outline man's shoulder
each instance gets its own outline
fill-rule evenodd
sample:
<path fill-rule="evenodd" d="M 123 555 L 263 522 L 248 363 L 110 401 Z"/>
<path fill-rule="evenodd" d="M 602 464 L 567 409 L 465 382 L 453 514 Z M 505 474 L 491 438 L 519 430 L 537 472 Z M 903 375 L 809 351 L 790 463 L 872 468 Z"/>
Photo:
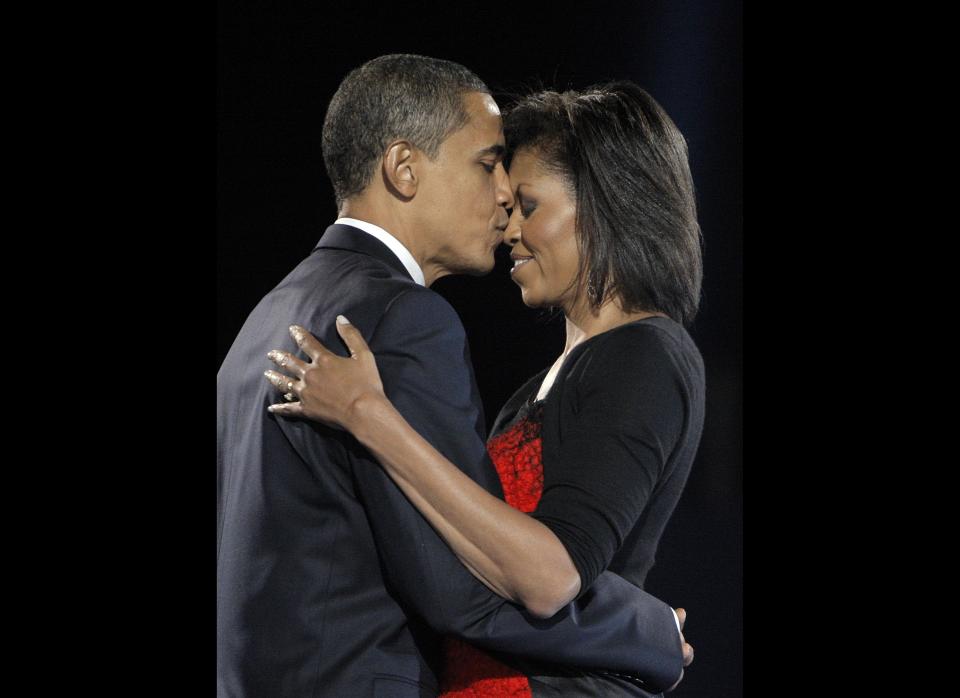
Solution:
<path fill-rule="evenodd" d="M 281 301 L 311 308 L 321 314 L 332 302 L 341 306 L 343 311 L 359 304 L 378 314 L 385 312 L 397 298 L 408 293 L 425 290 L 406 275 L 380 259 L 358 251 L 330 248 L 320 248 L 301 261 L 270 293 L 265 300 Z"/>
<path fill-rule="evenodd" d="M 401 334 L 408 340 L 429 340 L 440 335 L 461 342 L 465 340 L 466 334 L 459 314 L 445 298 L 428 288 L 413 284 L 398 290 L 385 304 L 379 326 L 374 334 L 373 340 L 381 340 Z"/>
<path fill-rule="evenodd" d="M 429 288 L 415 284 L 406 286 L 391 298 L 387 312 L 399 316 L 411 316 L 423 323 L 439 322 L 444 323 L 454 323 L 458 326 L 463 327 L 458 313 L 444 297 Z"/>
<path fill-rule="evenodd" d="M 410 286 L 418 286 L 409 276 L 381 258 L 361 251 L 337 248 L 317 248 L 290 272 L 289 278 L 294 279 L 311 278 L 317 281 L 316 286 L 322 287 L 332 283 L 341 285 L 344 280 L 355 279 L 360 282 L 360 287 L 369 290 L 377 290 Z"/>

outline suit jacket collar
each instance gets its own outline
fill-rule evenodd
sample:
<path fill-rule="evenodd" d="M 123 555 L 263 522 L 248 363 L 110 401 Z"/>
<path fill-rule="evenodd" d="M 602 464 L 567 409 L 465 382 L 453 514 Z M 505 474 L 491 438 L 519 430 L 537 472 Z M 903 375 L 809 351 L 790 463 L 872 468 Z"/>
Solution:
<path fill-rule="evenodd" d="M 379 240 L 366 232 L 345 224 L 335 224 L 328 227 L 313 251 L 323 248 L 340 249 L 348 250 L 374 257 L 400 272 L 407 278 L 413 279 L 399 258 L 384 244 Z"/>

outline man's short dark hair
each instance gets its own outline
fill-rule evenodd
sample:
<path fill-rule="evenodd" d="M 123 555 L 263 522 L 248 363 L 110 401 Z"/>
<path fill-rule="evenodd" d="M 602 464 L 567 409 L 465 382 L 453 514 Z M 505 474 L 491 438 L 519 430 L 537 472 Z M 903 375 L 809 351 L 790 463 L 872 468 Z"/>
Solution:
<path fill-rule="evenodd" d="M 564 178 L 577 206 L 576 231 L 582 264 L 576 284 L 585 278 L 589 301 L 595 308 L 612 294 L 619 296 L 626 311 L 662 312 L 681 324 L 690 324 L 699 306 L 702 276 L 701 239 L 686 141 L 666 112 L 647 92 L 627 80 L 592 87 L 582 92 L 540 92 L 521 99 L 503 118 L 507 151 L 506 166 L 518 150 L 532 149 L 550 171 Z"/>
<path fill-rule="evenodd" d="M 430 158 L 435 158 L 444 139 L 466 125 L 469 117 L 463 105 L 463 95 L 468 92 L 490 93 L 489 88 L 468 69 L 454 62 L 411 54 L 393 54 L 376 58 L 351 71 L 344 79 L 330 102 L 324 122 L 322 138 L 323 157 L 339 208 L 344 200 L 364 190 L 371 180 L 376 166 L 389 143 L 397 139 L 407 139 Z"/>

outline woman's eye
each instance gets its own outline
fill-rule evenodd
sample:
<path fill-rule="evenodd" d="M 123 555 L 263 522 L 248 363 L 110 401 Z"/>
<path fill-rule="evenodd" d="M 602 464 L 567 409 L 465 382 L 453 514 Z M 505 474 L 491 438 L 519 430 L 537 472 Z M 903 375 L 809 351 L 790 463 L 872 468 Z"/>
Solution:
<path fill-rule="evenodd" d="M 496 163 L 491 164 L 485 162 L 481 162 L 481 164 L 488 173 L 493 173 L 493 172 L 496 168 Z"/>

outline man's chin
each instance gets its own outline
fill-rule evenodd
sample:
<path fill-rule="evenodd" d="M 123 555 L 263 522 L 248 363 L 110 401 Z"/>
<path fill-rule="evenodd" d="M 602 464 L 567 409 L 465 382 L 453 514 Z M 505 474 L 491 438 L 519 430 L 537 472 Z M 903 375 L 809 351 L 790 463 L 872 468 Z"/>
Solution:
<path fill-rule="evenodd" d="M 468 268 L 463 269 L 458 273 L 474 276 L 484 276 L 492 272 L 495 266 L 495 259 L 492 253 L 488 259 L 481 260 L 477 260 L 468 265 L 464 265 Z"/>

